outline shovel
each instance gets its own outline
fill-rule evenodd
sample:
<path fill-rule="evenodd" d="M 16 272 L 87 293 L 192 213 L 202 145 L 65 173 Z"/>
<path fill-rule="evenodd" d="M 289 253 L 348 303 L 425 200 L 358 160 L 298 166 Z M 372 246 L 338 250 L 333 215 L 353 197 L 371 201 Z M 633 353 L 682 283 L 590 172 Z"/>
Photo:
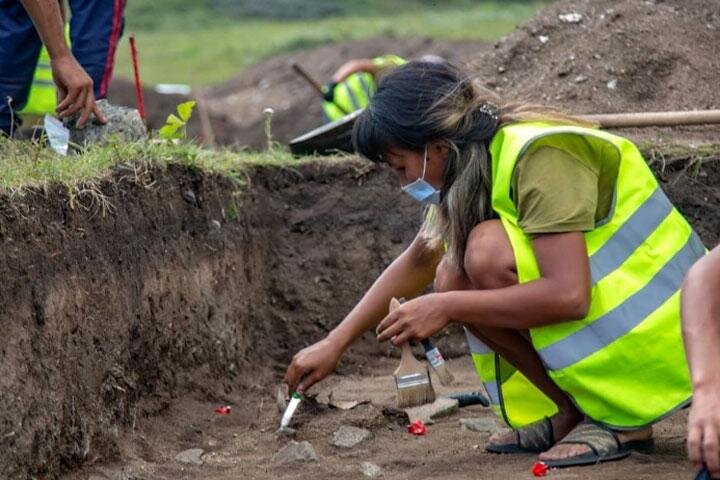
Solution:
<path fill-rule="evenodd" d="M 713 124 L 720 124 L 720 110 L 699 110 L 691 111 L 644 112 L 628 113 L 575 115 L 579 118 L 598 124 L 602 128 L 623 128 L 665 126 L 675 126 Z M 332 153 L 338 150 L 352 152 L 351 133 L 355 121 L 362 111 L 361 109 L 331 123 L 319 127 L 291 140 L 289 144 L 291 152 L 296 155 L 303 155 L 316 153 L 323 154 Z"/>

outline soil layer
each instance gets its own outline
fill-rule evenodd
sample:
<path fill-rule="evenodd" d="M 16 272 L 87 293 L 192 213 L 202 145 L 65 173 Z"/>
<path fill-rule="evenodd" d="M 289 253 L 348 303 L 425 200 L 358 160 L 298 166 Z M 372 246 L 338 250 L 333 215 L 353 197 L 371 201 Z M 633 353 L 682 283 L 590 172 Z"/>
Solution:
<path fill-rule="evenodd" d="M 258 168 L 249 174 L 246 185 L 238 187 L 226 179 L 176 167 L 163 172 L 118 172 L 98 189 L 113 205 L 103 213 L 97 194 L 68 197 L 67 189 L 56 187 L 0 200 L 0 269 L 6 282 L 0 293 L 0 319 L 6 332 L 1 342 L 0 387 L 0 459 L 6 479 L 57 478 L 61 473 L 84 464 L 127 461 L 134 440 L 181 445 L 148 431 L 137 437 L 137 429 L 160 422 L 182 422 L 188 398 L 204 413 L 210 403 L 231 403 L 239 408 L 235 420 L 244 424 L 251 443 L 266 437 L 262 429 L 278 419 L 267 412 L 255 419 L 244 406 L 273 401 L 274 389 L 294 351 L 320 338 L 345 315 L 377 275 L 412 239 L 420 217 L 420 209 L 402 196 L 391 173 L 384 168 L 356 160 L 316 162 L 296 168 Z M 694 159 L 654 164 L 664 187 L 710 246 L 719 240 L 720 163 L 714 158 L 698 164 Z M 338 374 L 372 375 L 392 352 L 368 336 L 345 356 Z M 456 330 L 440 336 L 438 344 L 447 356 L 455 357 L 467 350 Z M 170 472 L 177 472 L 178 466 L 161 456 L 155 460 Z M 264 462 L 270 452 L 257 450 L 257 462 Z M 449 469 L 448 451 L 437 450 Z M 299 478 L 311 478 L 317 473 L 310 469 Z M 126 478 L 146 479 L 167 477 L 150 475 Z M 398 439 L 389 436 L 387 450 Z M 422 457 L 430 454 L 421 448 L 416 454 Z"/>

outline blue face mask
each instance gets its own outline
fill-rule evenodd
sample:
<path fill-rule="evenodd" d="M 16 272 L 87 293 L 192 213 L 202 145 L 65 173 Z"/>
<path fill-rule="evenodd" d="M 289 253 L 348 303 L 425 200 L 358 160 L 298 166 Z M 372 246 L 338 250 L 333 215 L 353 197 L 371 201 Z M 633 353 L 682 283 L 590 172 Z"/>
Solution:
<path fill-rule="evenodd" d="M 440 204 L 440 191 L 436 189 L 424 179 L 427 165 L 427 145 L 425 148 L 423 170 L 422 177 L 409 184 L 402 187 L 402 190 L 416 200 L 424 204 Z"/>

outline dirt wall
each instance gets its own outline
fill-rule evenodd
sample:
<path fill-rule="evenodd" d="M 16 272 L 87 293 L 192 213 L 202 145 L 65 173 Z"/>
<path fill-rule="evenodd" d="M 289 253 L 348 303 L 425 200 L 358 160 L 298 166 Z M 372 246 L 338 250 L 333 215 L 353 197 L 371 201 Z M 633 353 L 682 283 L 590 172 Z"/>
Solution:
<path fill-rule="evenodd" d="M 164 173 L 151 171 L 141 184 L 120 175 L 100 187 L 116 208 L 103 217 L 91 204 L 93 198 L 85 195 L 71 201 L 65 189 L 57 187 L 18 198 L 0 199 L 0 270 L 5 285 L 0 291 L 0 323 L 4 332 L 0 345 L 0 462 L 4 479 L 54 478 L 62 471 L 88 461 L 113 459 L 119 429 L 131 425 L 135 418 L 163 411 L 173 396 L 189 388 L 215 395 L 238 389 L 261 389 L 281 378 L 281 368 L 292 351 L 316 338 L 337 322 L 381 269 L 412 237 L 418 210 L 389 185 L 388 173 L 371 166 L 351 162 L 343 165 L 317 164 L 306 168 L 257 170 L 240 194 L 228 180 L 174 168 Z"/>

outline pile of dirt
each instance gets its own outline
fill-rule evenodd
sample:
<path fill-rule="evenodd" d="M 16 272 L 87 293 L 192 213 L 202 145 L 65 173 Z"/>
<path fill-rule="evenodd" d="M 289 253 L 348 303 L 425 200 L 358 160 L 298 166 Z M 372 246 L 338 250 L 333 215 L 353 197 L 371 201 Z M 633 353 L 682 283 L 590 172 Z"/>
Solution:
<path fill-rule="evenodd" d="M 263 109 L 274 108 L 273 129 L 274 138 L 283 143 L 322 124 L 324 120 L 316 92 L 292 71 L 291 64 L 297 62 L 322 84 L 345 60 L 394 53 L 411 59 L 430 52 L 438 54 L 477 73 L 484 84 L 508 99 L 521 99 L 556 106 L 574 113 L 599 113 L 703 109 L 720 108 L 720 94 L 714 80 L 720 76 L 720 58 L 715 51 L 720 43 L 720 13 L 715 2 L 707 0 L 678 1 L 563 0 L 550 4 L 534 18 L 492 46 L 479 42 L 445 42 L 428 39 L 375 38 L 275 56 L 247 69 L 234 79 L 203 91 L 215 139 L 220 144 L 233 144 L 261 148 L 266 144 Z M 689 140 L 707 142 L 717 141 L 718 128 L 695 127 L 676 130 L 662 129 L 624 130 L 632 138 L 658 142 L 674 136 Z M 157 129 L 181 98 L 149 92 L 150 126 Z M 134 103 L 134 90 L 129 82 L 119 80 L 112 87 L 110 97 Z M 203 137 L 196 117 L 190 125 L 191 136 Z"/>
<path fill-rule="evenodd" d="M 626 1 L 608 0 L 565 0 L 552 3 L 531 20 L 495 44 L 494 49 L 481 51 L 470 65 L 486 85 L 508 99 L 518 98 L 555 106 L 574 113 L 599 113 L 707 109 L 720 109 L 720 92 L 716 87 L 716 80 L 720 75 L 720 58 L 716 52 L 720 42 L 720 11 L 716 2 L 707 0 Z M 718 127 L 696 127 L 673 132 L 668 129 L 636 130 L 628 133 L 635 138 L 660 139 L 674 137 L 718 142 Z"/>

